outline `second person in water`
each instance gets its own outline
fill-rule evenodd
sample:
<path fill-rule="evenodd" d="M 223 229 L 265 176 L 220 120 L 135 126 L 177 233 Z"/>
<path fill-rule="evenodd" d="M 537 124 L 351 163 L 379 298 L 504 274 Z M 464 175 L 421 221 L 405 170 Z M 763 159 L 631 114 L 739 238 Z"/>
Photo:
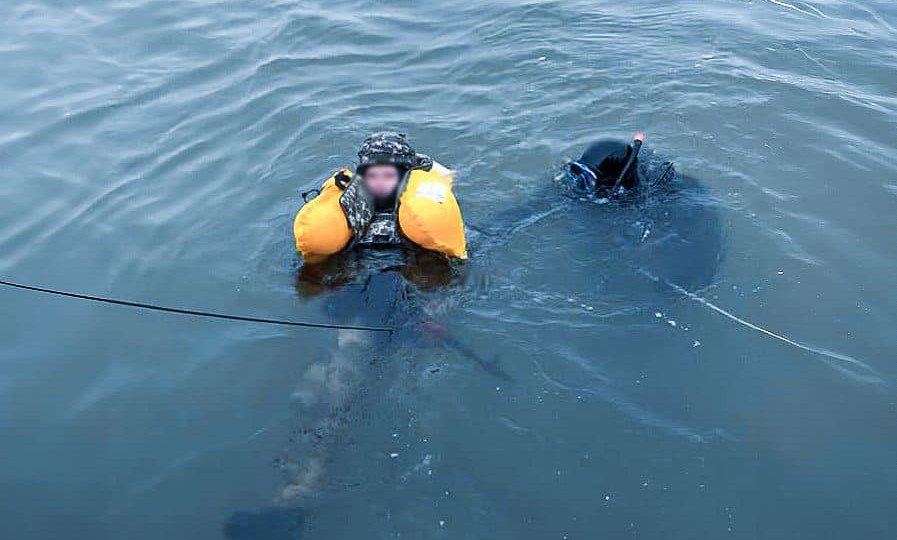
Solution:
<path fill-rule="evenodd" d="M 569 162 L 565 170 L 567 180 L 575 189 L 598 196 L 611 196 L 636 187 L 639 183 L 638 164 L 638 155 L 644 140 L 644 134 L 638 131 L 630 144 L 616 139 L 605 138 L 596 140 L 588 146 L 579 159 Z"/>

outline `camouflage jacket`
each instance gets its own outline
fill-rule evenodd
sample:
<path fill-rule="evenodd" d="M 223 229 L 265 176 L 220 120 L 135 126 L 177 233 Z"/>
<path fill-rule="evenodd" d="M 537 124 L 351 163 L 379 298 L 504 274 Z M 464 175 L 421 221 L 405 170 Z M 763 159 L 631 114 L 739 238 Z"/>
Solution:
<path fill-rule="evenodd" d="M 356 174 L 340 198 L 340 203 L 351 229 L 353 233 L 353 241 L 351 245 L 392 245 L 401 244 L 403 240 L 397 222 L 397 210 L 395 206 L 391 211 L 375 212 L 374 204 L 371 198 L 365 191 L 362 185 L 362 178 Z"/>
<path fill-rule="evenodd" d="M 353 241 L 351 245 L 391 245 L 400 244 L 404 241 L 397 222 L 398 210 L 398 202 L 410 175 L 410 169 L 402 179 L 397 190 L 396 203 L 392 211 L 380 212 L 375 211 L 374 203 L 363 187 L 363 178 L 356 172 L 340 199 L 340 203 L 349 224 L 353 232 Z M 427 155 L 418 153 L 414 157 L 414 169 L 429 171 L 433 166 L 434 160 Z"/>

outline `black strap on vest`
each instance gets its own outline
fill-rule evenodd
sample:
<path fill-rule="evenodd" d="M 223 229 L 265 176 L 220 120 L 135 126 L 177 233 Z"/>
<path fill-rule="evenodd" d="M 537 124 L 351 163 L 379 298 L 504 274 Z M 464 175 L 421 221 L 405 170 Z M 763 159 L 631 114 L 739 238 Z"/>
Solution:
<path fill-rule="evenodd" d="M 306 203 L 320 195 L 320 190 L 316 188 L 300 193 L 303 199 Z"/>
<path fill-rule="evenodd" d="M 344 170 L 339 170 L 334 176 L 334 181 L 337 187 L 344 191 L 348 186 L 352 179 L 352 177 L 346 174 Z"/>

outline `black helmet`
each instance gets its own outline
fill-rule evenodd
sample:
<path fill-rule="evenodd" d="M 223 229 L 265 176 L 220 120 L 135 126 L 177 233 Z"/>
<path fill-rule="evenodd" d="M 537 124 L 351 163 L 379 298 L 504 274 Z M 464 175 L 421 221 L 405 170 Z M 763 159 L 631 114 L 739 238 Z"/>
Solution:
<path fill-rule="evenodd" d="M 588 146 L 579 159 L 567 164 L 567 175 L 577 181 L 580 186 L 590 191 L 612 188 L 626 165 L 633 148 L 621 140 L 613 139 L 599 139 Z M 635 167 L 631 167 L 625 171 L 621 184 L 627 190 L 637 183 L 638 179 Z"/>
<path fill-rule="evenodd" d="M 359 160 L 358 169 L 361 173 L 368 165 L 389 164 L 406 169 L 413 167 L 417 164 L 415 152 L 407 140 L 405 134 L 389 131 L 374 133 L 365 139 L 358 153 Z"/>

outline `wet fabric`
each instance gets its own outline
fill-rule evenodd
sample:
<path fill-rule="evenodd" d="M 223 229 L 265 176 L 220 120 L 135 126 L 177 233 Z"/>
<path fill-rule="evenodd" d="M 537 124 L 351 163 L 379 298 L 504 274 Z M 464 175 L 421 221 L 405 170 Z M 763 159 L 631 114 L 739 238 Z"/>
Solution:
<path fill-rule="evenodd" d="M 362 176 L 357 173 L 340 199 L 340 204 L 352 229 L 355 245 L 397 245 L 403 241 L 396 222 L 395 202 L 390 206 L 386 204 L 384 210 L 378 212 L 378 204 L 365 190 Z"/>
<path fill-rule="evenodd" d="M 363 181 L 363 177 L 359 174 L 355 174 L 352 180 L 340 198 L 340 205 L 352 230 L 355 241 L 359 241 L 364 235 L 373 219 L 375 213 L 373 200 L 364 188 Z"/>
<path fill-rule="evenodd" d="M 393 210 L 376 213 L 370 224 L 364 232 L 358 239 L 356 243 L 357 246 L 380 246 L 397 245 L 402 243 L 402 238 L 398 230 L 396 214 Z"/>

